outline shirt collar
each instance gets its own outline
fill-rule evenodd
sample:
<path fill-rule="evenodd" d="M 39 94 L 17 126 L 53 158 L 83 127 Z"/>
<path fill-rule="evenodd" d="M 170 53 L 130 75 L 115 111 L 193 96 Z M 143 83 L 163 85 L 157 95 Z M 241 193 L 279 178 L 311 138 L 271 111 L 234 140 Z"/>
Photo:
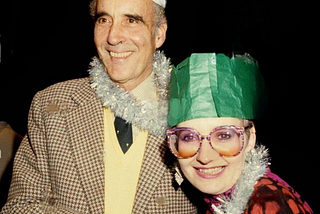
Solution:
<path fill-rule="evenodd" d="M 147 79 L 146 79 L 140 84 L 137 87 L 129 92 L 139 100 L 155 100 L 157 99 L 156 92 L 156 88 L 154 82 L 154 73 L 152 72 Z"/>

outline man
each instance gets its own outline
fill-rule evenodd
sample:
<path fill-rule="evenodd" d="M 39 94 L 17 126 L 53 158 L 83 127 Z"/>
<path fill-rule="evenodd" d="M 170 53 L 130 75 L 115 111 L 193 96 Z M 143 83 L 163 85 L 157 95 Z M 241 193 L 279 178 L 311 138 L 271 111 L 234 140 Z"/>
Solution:
<path fill-rule="evenodd" d="M 98 214 L 107 213 L 115 214 L 124 213 L 197 213 L 195 207 L 180 188 L 173 187 L 172 169 L 163 162 L 167 157 L 165 137 L 167 110 L 167 102 L 170 62 L 161 52 L 156 51 L 166 40 L 167 22 L 164 14 L 165 0 L 98 0 L 91 3 L 91 14 L 95 19 L 94 39 L 98 54 L 92 61 L 90 69 L 90 78 L 77 79 L 56 84 L 36 94 L 31 105 L 28 122 L 28 135 L 24 137 L 15 159 L 13 176 L 7 203 L 2 209 L 2 213 L 94 213 Z M 118 120 L 127 122 L 121 126 L 128 126 L 129 137 L 123 143 L 120 135 L 124 132 L 122 128 L 115 130 L 113 122 Z"/>

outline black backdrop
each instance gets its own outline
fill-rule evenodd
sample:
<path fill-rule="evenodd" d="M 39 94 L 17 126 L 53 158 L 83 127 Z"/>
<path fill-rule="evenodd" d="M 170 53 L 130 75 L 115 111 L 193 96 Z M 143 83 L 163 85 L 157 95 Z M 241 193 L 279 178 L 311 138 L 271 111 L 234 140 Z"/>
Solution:
<path fill-rule="evenodd" d="M 317 59 L 319 48 L 319 1 L 313 1 L 312 5 L 303 1 L 269 0 L 194 1 L 190 3 L 186 1 L 168 0 L 167 6 L 168 30 L 166 42 L 161 48 L 175 65 L 194 52 L 227 52 L 234 50 L 248 52 L 257 59 L 270 91 L 270 100 L 265 119 L 257 124 L 258 140 L 270 148 L 272 165 L 271 169 L 290 184 L 307 200 L 316 213 L 319 209 L 314 196 L 319 189 L 315 179 L 318 168 L 317 149 L 319 141 L 316 134 L 319 130 L 317 100 L 319 91 L 317 85 L 318 72 Z M 88 1 L 69 0 L 48 2 L 39 0 L 31 1 L 13 0 L 0 3 L 1 21 L 1 73 L 0 78 L 1 100 L 0 120 L 6 120 L 18 133 L 26 134 L 27 114 L 33 95 L 39 90 L 59 81 L 87 76 L 87 69 L 90 59 L 95 53 L 93 41 L 93 25 L 88 13 Z"/>

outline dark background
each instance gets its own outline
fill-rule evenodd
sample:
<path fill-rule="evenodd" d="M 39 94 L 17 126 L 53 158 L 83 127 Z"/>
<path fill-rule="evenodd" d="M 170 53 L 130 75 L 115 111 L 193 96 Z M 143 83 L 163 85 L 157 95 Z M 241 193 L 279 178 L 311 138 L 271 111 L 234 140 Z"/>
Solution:
<path fill-rule="evenodd" d="M 318 133 L 320 129 L 318 120 L 319 76 L 318 60 L 319 44 L 319 1 L 293 1 L 265 0 L 195 1 L 191 2 L 175 0 L 168 0 L 167 9 L 168 25 L 167 40 L 161 48 L 171 60 L 173 64 L 177 64 L 194 52 L 229 52 L 233 50 L 247 52 L 257 59 L 269 90 L 269 102 L 264 119 L 257 123 L 258 140 L 270 148 L 272 170 L 286 181 L 306 199 L 315 212 L 319 211 L 315 196 L 319 192 L 317 175 L 319 167 L 318 149 L 319 145 Z M 1 49 L 0 78 L 1 102 L 0 120 L 6 120 L 19 134 L 26 134 L 27 115 L 32 98 L 36 92 L 54 83 L 68 79 L 88 76 L 87 69 L 91 57 L 95 55 L 95 49 L 93 41 L 93 24 L 88 13 L 88 0 L 42 1 L 38 0 L 32 1 L 13 0 L 0 3 Z"/>

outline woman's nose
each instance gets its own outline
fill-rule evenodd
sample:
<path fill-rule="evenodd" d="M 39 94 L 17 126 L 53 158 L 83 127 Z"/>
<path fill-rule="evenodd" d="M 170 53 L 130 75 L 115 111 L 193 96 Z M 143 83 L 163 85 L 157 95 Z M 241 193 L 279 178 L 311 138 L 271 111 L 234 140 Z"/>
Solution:
<path fill-rule="evenodd" d="M 200 149 L 196 156 L 197 161 L 205 165 L 216 159 L 220 157 L 220 154 L 215 150 L 211 147 L 210 142 L 206 138 L 202 140 L 202 144 Z"/>

